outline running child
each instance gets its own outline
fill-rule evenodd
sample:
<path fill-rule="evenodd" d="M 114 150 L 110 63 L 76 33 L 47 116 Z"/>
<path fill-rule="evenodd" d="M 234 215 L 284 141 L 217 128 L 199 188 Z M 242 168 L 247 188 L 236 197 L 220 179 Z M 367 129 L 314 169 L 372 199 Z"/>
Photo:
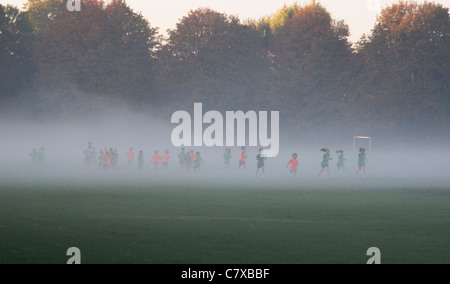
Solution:
<path fill-rule="evenodd" d="M 225 151 L 224 156 L 224 161 L 225 169 L 228 170 L 230 165 L 231 159 L 232 158 L 231 149 L 227 148 Z"/>
<path fill-rule="evenodd" d="M 114 166 L 113 164 L 114 156 L 113 150 L 111 147 L 108 151 L 109 157 L 109 169 L 111 169 L 112 170 Z"/>
<path fill-rule="evenodd" d="M 100 169 L 103 165 L 105 153 L 104 151 L 100 151 L 98 158 L 98 168 Z"/>
<path fill-rule="evenodd" d="M 90 167 L 93 161 L 95 152 L 96 152 L 95 148 L 92 146 L 92 142 L 88 142 L 88 146 L 87 147 L 83 152 L 85 155 L 85 162 L 88 168 L 89 167 Z"/>
<path fill-rule="evenodd" d="M 192 155 L 195 159 L 195 155 L 194 153 L 193 155 L 194 151 L 190 151 L 190 152 L 185 154 L 185 159 L 184 166 L 188 172 L 192 167 L 193 161 Z"/>
<path fill-rule="evenodd" d="M 358 165 L 359 169 L 356 172 L 356 174 L 360 174 L 358 173 L 362 172 L 364 178 L 365 176 L 366 178 L 366 172 L 365 165 L 366 167 L 366 162 L 368 162 L 368 160 L 366 156 L 366 149 L 364 148 L 360 148 L 358 158 Z"/>
<path fill-rule="evenodd" d="M 295 152 L 292 156 L 292 159 L 288 162 L 287 167 L 289 170 L 291 175 L 296 176 L 297 174 L 298 166 L 299 162 L 297 158 L 298 158 L 298 156 Z"/>
<path fill-rule="evenodd" d="M 180 170 L 183 170 L 185 166 L 186 162 L 186 157 L 185 148 L 181 148 L 181 152 L 178 154 Z"/>
<path fill-rule="evenodd" d="M 191 150 L 188 156 L 187 155 L 187 160 L 188 170 L 190 170 L 193 166 L 196 160 L 197 156 L 194 151 L 195 150 Z"/>
<path fill-rule="evenodd" d="M 127 155 L 128 166 L 130 167 L 133 166 L 135 157 L 134 149 L 131 147 L 128 152 Z"/>
<path fill-rule="evenodd" d="M 344 151 L 342 150 L 336 152 L 339 156 L 338 155 L 337 170 L 335 172 L 335 174 L 341 171 L 344 173 L 345 173 L 345 162 L 346 160 L 344 155 Z"/>
<path fill-rule="evenodd" d="M 248 157 L 245 146 L 240 149 L 242 150 L 240 155 L 239 162 L 239 166 L 238 170 L 239 169 L 242 167 L 243 167 L 245 171 L 246 167 L 246 162 Z"/>
<path fill-rule="evenodd" d="M 259 153 L 256 158 L 257 162 L 257 169 L 256 174 L 257 176 L 260 170 L 262 171 L 262 175 L 264 178 L 265 170 L 265 163 L 266 159 L 267 159 L 263 153 L 263 148 L 259 149 Z"/>
<path fill-rule="evenodd" d="M 162 156 L 162 162 L 164 170 L 167 170 L 168 169 L 170 154 L 171 153 L 167 150 L 165 150 L 164 154 Z"/>
<path fill-rule="evenodd" d="M 322 168 L 319 174 L 320 177 L 325 170 L 326 170 L 327 176 L 328 179 L 330 177 L 329 172 L 329 161 L 333 159 L 331 158 L 330 154 L 330 150 L 325 148 L 320 151 L 324 153 L 323 159 L 321 164 Z"/>
<path fill-rule="evenodd" d="M 143 170 L 144 166 L 144 155 L 143 151 L 139 151 L 138 156 L 138 170 Z"/>
<path fill-rule="evenodd" d="M 106 170 L 110 169 L 111 163 L 111 154 L 110 152 L 106 147 L 103 152 L 103 166 L 104 170 Z"/>
<path fill-rule="evenodd" d="M 197 152 L 195 156 L 195 159 L 193 163 L 194 172 L 198 172 L 200 171 L 201 163 L 205 163 L 204 162 L 200 155 L 200 152 Z"/>
<path fill-rule="evenodd" d="M 118 151 L 117 153 L 117 149 L 112 149 L 110 150 L 111 160 L 111 169 L 116 169 L 118 164 L 119 156 Z"/>
<path fill-rule="evenodd" d="M 158 150 L 155 150 L 153 157 L 153 160 L 154 170 L 157 170 L 158 166 L 160 162 L 161 157 Z"/>

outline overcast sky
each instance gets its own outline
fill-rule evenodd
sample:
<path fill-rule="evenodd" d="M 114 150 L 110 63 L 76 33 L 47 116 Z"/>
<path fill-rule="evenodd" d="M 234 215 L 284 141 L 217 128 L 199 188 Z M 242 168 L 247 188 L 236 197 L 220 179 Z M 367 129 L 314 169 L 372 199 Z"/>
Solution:
<path fill-rule="evenodd" d="M 302 0 L 298 1 L 288 0 L 166 0 L 162 1 L 148 0 L 127 0 L 127 2 L 135 11 L 140 12 L 148 19 L 153 27 L 159 27 L 162 34 L 168 29 L 173 29 L 178 21 L 190 11 L 202 7 L 208 7 L 220 12 L 230 15 L 236 15 L 242 20 L 249 18 L 255 19 L 272 14 L 285 4 L 290 5 L 296 2 L 303 4 L 311 0 Z M 350 40 L 354 42 L 358 41 L 364 33 L 369 34 L 375 23 L 377 14 L 382 7 L 399 1 L 392 0 L 317 0 L 321 3 L 330 11 L 333 17 L 338 20 L 344 20 L 350 27 L 351 36 Z M 22 7 L 26 0 L 0 0 L 2 5 L 11 4 Z M 440 3 L 447 7 L 450 7 L 450 0 L 439 0 L 434 3 Z M 417 0 L 421 3 L 425 1 Z"/>

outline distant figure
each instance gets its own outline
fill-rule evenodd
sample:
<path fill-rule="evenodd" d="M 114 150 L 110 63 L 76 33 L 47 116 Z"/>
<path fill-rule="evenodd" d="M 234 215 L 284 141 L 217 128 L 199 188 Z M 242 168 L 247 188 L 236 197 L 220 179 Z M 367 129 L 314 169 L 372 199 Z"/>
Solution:
<path fill-rule="evenodd" d="M 89 168 L 94 160 L 94 156 L 96 152 L 96 151 L 95 147 L 92 146 L 92 142 L 88 142 L 88 146 L 87 147 L 83 152 L 85 156 L 85 163 Z"/>
<path fill-rule="evenodd" d="M 186 162 L 186 157 L 185 148 L 181 148 L 181 151 L 178 156 L 179 160 L 179 164 L 180 170 L 183 170 L 185 166 Z"/>
<path fill-rule="evenodd" d="M 366 162 L 368 162 L 368 160 L 366 156 L 366 149 L 364 148 L 360 148 L 358 156 L 358 166 L 359 168 L 356 172 L 356 174 L 360 174 L 358 173 L 362 172 L 363 177 L 366 177 L 366 172 L 365 165 L 366 167 Z"/>
<path fill-rule="evenodd" d="M 111 165 L 111 154 L 109 150 L 105 147 L 105 149 L 103 151 L 103 169 L 105 170 L 109 170 Z"/>
<path fill-rule="evenodd" d="M 204 162 L 200 155 L 200 152 L 197 152 L 195 156 L 194 163 L 193 161 L 193 166 L 194 172 L 198 172 L 200 171 L 201 163 L 205 163 Z"/>
<path fill-rule="evenodd" d="M 188 170 L 189 170 L 193 167 L 196 160 L 197 156 L 193 150 L 191 150 L 187 158 L 188 164 Z"/>
<path fill-rule="evenodd" d="M 133 148 L 131 147 L 127 153 L 127 159 L 128 165 L 129 167 L 133 166 L 135 157 L 135 154 Z"/>
<path fill-rule="evenodd" d="M 38 164 L 38 153 L 36 149 L 33 149 L 32 153 L 30 154 L 32 162 L 32 165 L 35 166 Z"/>
<path fill-rule="evenodd" d="M 139 151 L 138 158 L 138 170 L 143 170 L 144 168 L 144 155 L 143 151 Z"/>
<path fill-rule="evenodd" d="M 158 166 L 159 165 L 161 156 L 160 155 L 158 150 L 155 150 L 153 157 L 153 160 L 154 170 L 157 170 Z"/>
<path fill-rule="evenodd" d="M 299 162 L 297 158 L 298 158 L 298 156 L 295 152 L 292 156 L 292 159 L 288 162 L 287 167 L 289 170 L 291 175 L 296 176 L 297 174 L 298 166 Z"/>
<path fill-rule="evenodd" d="M 331 158 L 330 154 L 330 150 L 325 148 L 320 151 L 324 153 L 323 159 L 321 164 L 322 168 L 319 174 L 320 177 L 325 170 L 326 170 L 327 178 L 329 178 L 330 177 L 329 172 L 329 161 L 333 159 Z"/>
<path fill-rule="evenodd" d="M 190 152 L 185 154 L 185 161 L 184 166 L 186 169 L 186 170 L 190 171 L 192 167 L 193 161 L 193 157 L 192 159 L 193 155 L 195 158 L 194 151 L 190 151 Z"/>
<path fill-rule="evenodd" d="M 265 163 L 266 159 L 267 159 L 263 153 L 263 148 L 259 149 L 259 152 L 256 158 L 257 162 L 257 167 L 256 174 L 257 176 L 260 170 L 262 171 L 262 175 L 264 178 L 265 172 Z"/>
<path fill-rule="evenodd" d="M 239 168 L 237 169 L 241 169 L 241 167 L 243 167 L 245 171 L 246 167 L 246 163 L 248 156 L 246 150 L 245 146 L 244 148 L 243 146 L 241 149 L 241 152 L 239 160 Z"/>
<path fill-rule="evenodd" d="M 343 172 L 341 173 L 345 173 L 345 162 L 346 160 L 344 155 L 344 151 L 342 150 L 336 152 L 339 156 L 338 155 L 337 170 L 335 171 L 335 175 L 336 174 L 341 171 Z"/>
<path fill-rule="evenodd" d="M 232 156 L 231 151 L 232 150 L 228 148 L 225 150 L 224 157 L 224 165 L 226 170 L 228 170 L 230 166 Z"/>
<path fill-rule="evenodd" d="M 167 170 L 168 168 L 170 156 L 170 152 L 167 150 L 165 150 L 164 154 L 162 156 L 162 162 L 164 170 Z"/>
<path fill-rule="evenodd" d="M 117 169 L 118 166 L 119 156 L 117 149 L 112 149 L 110 150 L 111 160 L 111 168 L 113 169 Z"/>
<path fill-rule="evenodd" d="M 104 151 L 100 151 L 99 155 L 98 156 L 98 164 L 99 162 L 98 167 L 99 169 L 103 167 L 104 157 L 105 157 L 105 153 Z"/>
<path fill-rule="evenodd" d="M 114 159 L 114 151 L 111 147 L 108 152 L 109 154 L 109 169 L 114 169 L 114 163 L 113 165 Z"/>
<path fill-rule="evenodd" d="M 45 161 L 45 149 L 43 146 L 38 153 L 38 163 L 39 165 L 43 165 Z"/>

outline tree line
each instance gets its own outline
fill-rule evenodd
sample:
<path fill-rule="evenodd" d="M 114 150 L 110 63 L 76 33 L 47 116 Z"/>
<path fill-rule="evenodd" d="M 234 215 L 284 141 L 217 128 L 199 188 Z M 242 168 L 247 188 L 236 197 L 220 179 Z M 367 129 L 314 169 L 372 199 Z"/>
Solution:
<path fill-rule="evenodd" d="M 387 131 L 394 133 L 408 129 L 428 129 L 449 134 L 450 110 L 450 28 L 449 8 L 439 4 L 401 1 L 382 10 L 370 34 L 363 36 L 356 44 L 349 41 L 349 26 L 343 21 L 335 20 L 325 7 L 313 0 L 310 4 L 285 6 L 265 18 L 244 20 L 207 8 L 192 10 L 164 35 L 146 19 L 121 0 L 113 0 L 106 3 L 99 0 L 84 0 L 81 12 L 68 12 L 65 0 L 29 0 L 23 8 L 0 5 L 0 110 L 5 113 L 18 106 L 30 117 L 94 116 L 105 113 L 113 114 L 125 110 L 166 115 L 168 111 L 191 110 L 195 102 L 201 102 L 208 108 L 218 110 L 279 110 L 283 123 L 295 129 L 341 129 L 348 132 Z"/>

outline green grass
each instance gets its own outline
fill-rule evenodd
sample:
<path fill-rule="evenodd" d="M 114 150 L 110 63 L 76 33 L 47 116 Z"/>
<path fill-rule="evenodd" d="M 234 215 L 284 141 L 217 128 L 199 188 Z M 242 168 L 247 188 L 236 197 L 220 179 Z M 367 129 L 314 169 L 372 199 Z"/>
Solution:
<path fill-rule="evenodd" d="M 421 190 L 377 189 L 352 190 L 348 189 L 330 190 L 181 188 L 142 187 L 130 188 L 118 187 L 100 188 L 49 188 L 15 187 L 2 186 L 0 190 L 0 263 L 65 263 L 70 258 L 65 254 L 69 247 L 80 247 L 82 263 L 216 264 L 286 264 L 309 263 L 366 263 L 369 258 L 366 254 L 369 247 L 381 248 L 382 263 L 450 263 L 450 189 Z"/>

